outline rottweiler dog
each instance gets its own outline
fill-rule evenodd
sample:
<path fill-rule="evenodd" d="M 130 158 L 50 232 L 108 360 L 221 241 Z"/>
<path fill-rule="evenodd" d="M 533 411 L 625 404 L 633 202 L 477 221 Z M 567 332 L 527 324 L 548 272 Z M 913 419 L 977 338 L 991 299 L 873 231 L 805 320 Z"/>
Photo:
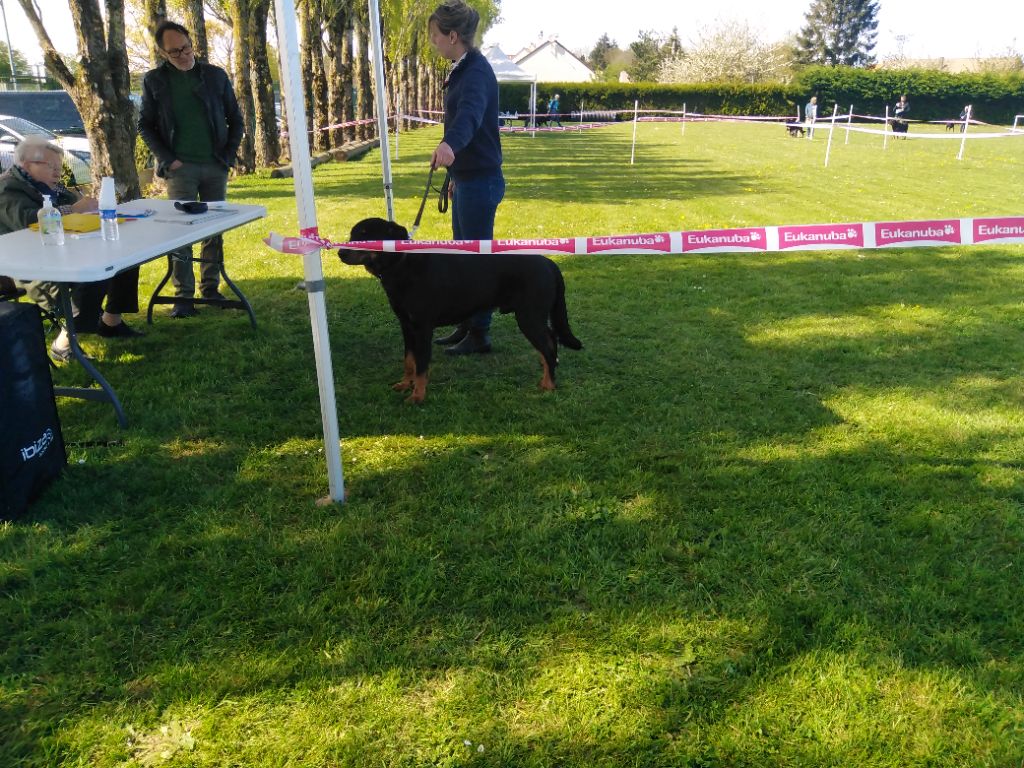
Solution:
<path fill-rule="evenodd" d="M 798 136 L 803 137 L 805 134 L 805 128 L 797 124 L 789 123 L 786 126 L 789 136 L 794 137 Z"/>
<path fill-rule="evenodd" d="M 583 346 L 570 329 L 565 301 L 565 285 L 561 271 L 553 261 L 544 256 L 519 254 L 448 254 L 424 252 L 380 252 L 339 249 L 340 261 L 352 265 L 361 265 L 380 281 L 401 327 L 404 344 L 404 376 L 392 388 L 397 391 L 412 391 L 406 401 L 419 404 L 424 400 L 432 349 L 432 337 L 435 327 L 458 324 L 480 311 L 495 308 L 504 313 L 514 313 L 521 332 L 540 353 L 543 371 L 540 388 L 554 391 L 558 343 L 577 351 Z M 350 241 L 409 240 L 408 231 L 400 225 L 378 217 L 359 221 L 351 230 Z"/>

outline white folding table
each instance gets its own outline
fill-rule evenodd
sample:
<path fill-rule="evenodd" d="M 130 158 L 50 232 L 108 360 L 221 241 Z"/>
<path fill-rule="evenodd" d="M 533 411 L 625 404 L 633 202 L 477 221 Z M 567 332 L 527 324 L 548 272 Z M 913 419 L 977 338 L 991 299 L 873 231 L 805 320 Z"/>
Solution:
<path fill-rule="evenodd" d="M 175 209 L 172 201 L 160 199 L 141 199 L 118 205 L 118 212 L 123 215 L 153 211 L 153 215 L 121 223 L 119 241 L 106 241 L 96 232 L 79 235 L 68 233 L 64 246 L 43 246 L 38 232 L 27 229 L 0 236 L 0 273 L 20 280 L 47 280 L 59 283 L 61 304 L 74 356 L 100 387 L 84 388 L 58 387 L 54 389 L 56 395 L 111 402 L 122 428 L 128 423 L 114 389 L 85 356 L 79 345 L 70 306 L 70 284 L 106 280 L 117 273 L 265 216 L 266 207 L 229 202 L 209 204 L 211 209 L 205 214 L 189 215 Z M 195 303 L 212 303 L 246 309 L 254 327 L 256 321 L 250 304 L 221 268 L 221 275 L 240 301 L 195 299 Z M 151 319 L 153 303 L 163 303 L 157 295 L 167 279 L 166 275 L 151 298 L 147 315 Z"/>

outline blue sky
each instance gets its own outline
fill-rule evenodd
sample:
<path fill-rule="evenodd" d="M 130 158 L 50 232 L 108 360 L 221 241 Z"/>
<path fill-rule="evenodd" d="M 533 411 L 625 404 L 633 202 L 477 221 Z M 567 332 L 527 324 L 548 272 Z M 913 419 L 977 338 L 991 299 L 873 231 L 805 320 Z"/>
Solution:
<path fill-rule="evenodd" d="M 601 34 L 606 33 L 623 48 L 636 39 L 641 29 L 667 33 L 676 26 L 684 43 L 702 27 L 711 26 L 722 20 L 745 20 L 769 42 L 799 29 L 811 0 L 716 0 L 712 3 L 679 3 L 668 0 L 631 0 L 627 3 L 601 0 L 502 0 L 502 21 L 485 35 L 486 44 L 498 43 L 509 54 L 540 38 L 555 35 L 570 49 L 588 52 Z M 901 36 L 905 55 L 912 57 L 961 57 L 998 55 L 1009 48 L 1024 49 L 1024 0 L 880 0 L 879 44 L 875 54 L 880 58 L 898 51 Z M 46 26 L 57 47 L 64 52 L 74 52 L 75 39 L 66 0 L 39 0 Z M 42 62 L 41 54 L 17 0 L 3 0 L 13 47 L 24 52 L 32 64 Z"/>
<path fill-rule="evenodd" d="M 485 44 L 498 44 L 509 54 L 542 37 L 555 35 L 570 49 L 588 52 L 601 34 L 606 33 L 623 49 L 644 30 L 668 33 L 676 26 L 684 43 L 702 27 L 712 26 L 722 20 L 744 20 L 767 41 L 774 41 L 799 30 L 812 0 L 716 0 L 710 3 L 680 3 L 667 0 L 631 0 L 624 2 L 593 0 L 502 0 L 502 21 L 485 35 Z M 1002 0 L 880 0 L 877 57 L 897 53 L 901 36 L 905 55 L 912 57 L 963 57 L 999 55 L 1011 47 L 1018 50 L 1024 46 L 1024 0 Z M 1021 35 L 1020 45 L 1015 37 Z"/>

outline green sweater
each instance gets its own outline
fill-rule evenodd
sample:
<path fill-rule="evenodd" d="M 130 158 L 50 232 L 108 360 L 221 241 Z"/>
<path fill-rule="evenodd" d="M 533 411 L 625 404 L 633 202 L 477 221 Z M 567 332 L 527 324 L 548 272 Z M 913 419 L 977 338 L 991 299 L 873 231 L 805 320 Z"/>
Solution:
<path fill-rule="evenodd" d="M 174 119 L 173 150 L 177 158 L 184 162 L 203 163 L 213 163 L 215 159 L 208 121 L 205 117 L 206 109 L 201 99 L 196 95 L 195 90 L 199 83 L 199 72 L 197 66 L 185 73 L 173 67 L 170 70 L 170 86 Z"/>

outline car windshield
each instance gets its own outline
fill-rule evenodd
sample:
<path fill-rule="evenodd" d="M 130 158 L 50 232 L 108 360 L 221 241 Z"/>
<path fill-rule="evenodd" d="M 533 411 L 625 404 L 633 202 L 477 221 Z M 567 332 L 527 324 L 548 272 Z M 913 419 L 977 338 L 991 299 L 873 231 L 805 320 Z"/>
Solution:
<path fill-rule="evenodd" d="M 40 135 L 52 139 L 56 138 L 55 134 L 36 124 L 22 118 L 21 117 L 0 117 L 0 125 L 21 136 Z"/>

